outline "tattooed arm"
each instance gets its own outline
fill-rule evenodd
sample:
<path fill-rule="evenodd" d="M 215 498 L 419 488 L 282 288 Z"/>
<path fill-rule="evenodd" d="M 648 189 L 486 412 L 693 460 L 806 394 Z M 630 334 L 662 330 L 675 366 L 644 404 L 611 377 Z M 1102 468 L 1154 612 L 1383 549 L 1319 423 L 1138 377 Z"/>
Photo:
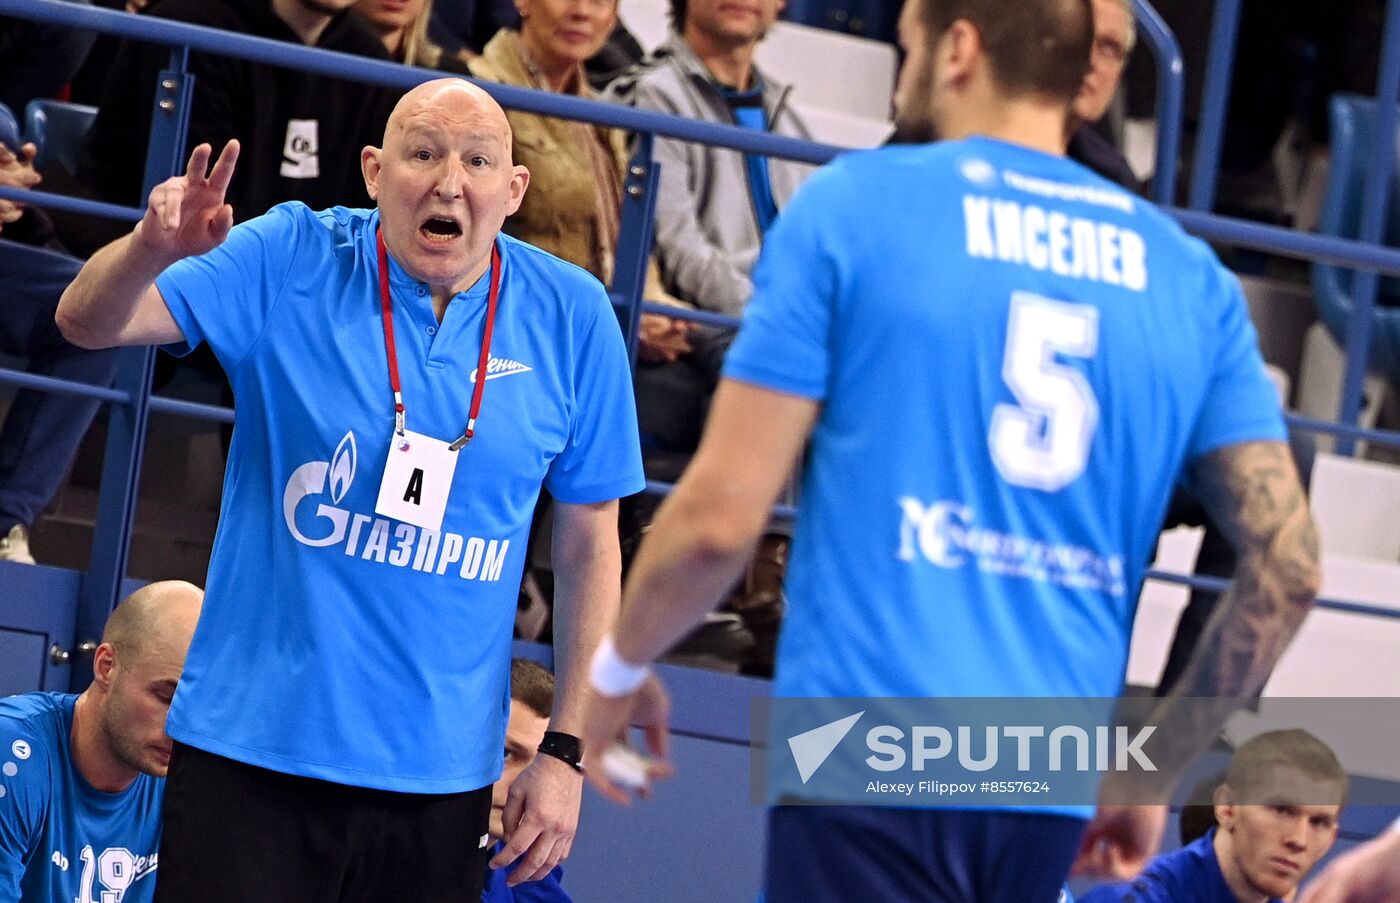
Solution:
<path fill-rule="evenodd" d="M 1137 874 L 1160 845 L 1170 795 L 1186 766 L 1208 745 L 1241 702 L 1259 692 L 1311 606 L 1319 587 L 1318 543 L 1304 493 L 1288 447 L 1281 442 L 1240 443 L 1213 452 L 1194 463 L 1195 493 L 1239 555 L 1233 583 L 1219 600 L 1185 672 L 1145 721 L 1155 729 L 1143 748 L 1157 772 L 1110 773 L 1101 785 L 1099 809 L 1085 833 L 1075 872 L 1121 879 Z"/>
<path fill-rule="evenodd" d="M 1225 720 L 1243 700 L 1258 694 L 1313 603 L 1320 581 L 1318 542 L 1305 495 L 1288 446 L 1280 442 L 1248 442 L 1219 449 L 1195 462 L 1195 492 L 1212 519 L 1237 552 L 1238 562 L 1231 587 L 1221 596 L 1184 673 L 1154 713 L 1152 723 L 1159 724 L 1154 760 L 1164 772 L 1173 776 L 1212 740 Z"/>

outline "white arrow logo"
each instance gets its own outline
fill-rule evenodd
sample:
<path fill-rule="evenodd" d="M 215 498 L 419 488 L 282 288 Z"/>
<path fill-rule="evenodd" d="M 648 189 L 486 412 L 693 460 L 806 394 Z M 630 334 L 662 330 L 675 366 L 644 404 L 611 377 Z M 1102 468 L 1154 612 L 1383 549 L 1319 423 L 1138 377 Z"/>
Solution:
<path fill-rule="evenodd" d="M 805 785 L 813 774 L 817 771 L 864 713 L 863 709 L 862 711 L 788 738 L 788 743 L 797 766 L 802 783 Z"/>

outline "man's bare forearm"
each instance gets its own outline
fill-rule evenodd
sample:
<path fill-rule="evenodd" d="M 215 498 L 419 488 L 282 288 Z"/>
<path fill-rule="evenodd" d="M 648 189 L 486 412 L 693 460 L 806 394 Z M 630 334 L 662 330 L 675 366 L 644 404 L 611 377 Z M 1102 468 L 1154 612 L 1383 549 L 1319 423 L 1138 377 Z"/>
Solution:
<path fill-rule="evenodd" d="M 1177 774 L 1188 761 L 1206 747 L 1241 701 L 1259 693 L 1315 600 L 1320 577 L 1318 539 L 1288 446 L 1278 442 L 1249 442 L 1210 455 L 1198 470 L 1197 493 L 1240 557 L 1231 587 L 1221 596 L 1184 673 L 1154 713 L 1151 722 L 1160 726 L 1154 737 L 1152 757 L 1165 774 Z"/>
<path fill-rule="evenodd" d="M 144 246 L 140 239 L 141 225 L 136 230 L 102 248 L 89 259 L 62 296 L 55 317 L 62 333 L 69 342 L 84 348 L 104 348 L 121 343 L 121 337 L 137 312 L 145 295 L 161 272 L 173 262 Z"/>
<path fill-rule="evenodd" d="M 588 685 L 588 669 L 592 654 L 605 632 L 616 621 L 621 595 L 621 557 L 617 534 L 616 503 L 603 509 L 566 512 L 566 505 L 556 510 L 556 518 L 573 515 L 578 521 L 562 528 L 557 519 L 554 549 L 555 573 L 554 635 L 555 669 L 558 685 L 555 707 L 551 719 L 551 729 L 577 735 L 582 732 L 583 703 Z"/>

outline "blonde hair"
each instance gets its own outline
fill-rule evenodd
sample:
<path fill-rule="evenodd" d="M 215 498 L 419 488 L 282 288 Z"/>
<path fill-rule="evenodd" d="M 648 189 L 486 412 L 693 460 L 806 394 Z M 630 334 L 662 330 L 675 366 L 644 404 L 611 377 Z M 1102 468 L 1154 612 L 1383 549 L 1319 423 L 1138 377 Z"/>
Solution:
<path fill-rule="evenodd" d="M 437 68 L 444 50 L 428 38 L 428 28 L 432 10 L 432 0 L 425 0 L 421 13 L 406 31 L 403 43 L 403 64 L 410 66 L 417 66 L 425 68 Z"/>

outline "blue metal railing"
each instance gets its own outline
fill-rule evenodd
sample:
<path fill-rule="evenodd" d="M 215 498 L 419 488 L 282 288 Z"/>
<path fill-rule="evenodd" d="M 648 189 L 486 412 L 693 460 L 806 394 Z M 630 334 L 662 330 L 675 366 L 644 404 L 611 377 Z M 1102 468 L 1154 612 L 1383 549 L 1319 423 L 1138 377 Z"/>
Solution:
<path fill-rule="evenodd" d="M 1184 101 L 1184 66 L 1180 47 L 1174 35 L 1156 10 L 1145 0 L 1134 0 L 1134 11 L 1140 37 L 1152 50 L 1157 70 L 1156 101 L 1156 118 L 1158 125 L 1155 171 L 1151 196 L 1157 203 L 1167 205 L 1174 204 Z"/>
<path fill-rule="evenodd" d="M 1197 131 L 1193 169 L 1188 205 L 1193 210 L 1210 211 L 1214 206 L 1228 101 L 1233 77 L 1233 62 L 1242 10 L 1242 0 L 1215 0 L 1210 43 L 1211 52 L 1225 56 L 1223 67 L 1208 65 L 1205 77 L 1199 127 Z"/>
<path fill-rule="evenodd" d="M 1198 131 L 1189 207 L 1194 211 L 1208 213 L 1214 204 L 1231 80 L 1242 7 L 1241 0 L 1216 0 Z M 1377 247 L 1382 240 L 1395 162 L 1395 139 L 1400 113 L 1394 98 L 1400 97 L 1400 0 L 1388 0 L 1375 96 L 1387 99 L 1379 105 L 1374 149 L 1370 155 L 1364 191 L 1359 241 Z M 1351 290 L 1353 309 L 1346 336 L 1346 365 L 1338 419 L 1345 424 L 1356 424 L 1360 416 L 1372 328 L 1372 319 L 1379 283 L 1376 271 L 1360 266 Z M 1253 242 L 1235 242 L 1254 249 L 1278 252 L 1280 247 Z M 1344 439 L 1336 445 L 1340 454 L 1351 454 L 1354 448 L 1351 439 Z M 1312 259 L 1331 262 L 1318 255 Z"/>
<path fill-rule="evenodd" d="M 442 74 L 390 63 L 53 0 L 0 0 L 0 13 L 173 45 L 171 73 L 182 76 L 188 48 L 361 82 L 405 89 Z M 139 366 L 133 357 L 114 388 L 91 386 L 0 369 L 0 382 L 100 398 L 133 420 L 115 465 L 110 446 L 98 534 L 110 547 L 85 583 L 83 621 L 104 616 L 113 602 L 130 539 L 129 529 L 146 409 L 223 422 L 234 418 L 230 409 L 149 395 L 149 357 Z M 669 137 L 813 163 L 826 162 L 844 149 L 496 83 L 478 82 L 505 107 Z M 1379 228 L 1364 233 L 1360 241 L 1312 235 L 1216 216 L 1205 211 L 1168 209 L 1188 230 L 1216 241 L 1351 267 L 1371 275 L 1373 297 L 1375 273 L 1400 276 L 1400 251 L 1379 247 Z M 634 336 L 637 316 L 644 310 L 716 325 L 735 326 L 738 320 L 720 315 L 640 303 L 640 296 L 656 179 L 646 137 L 630 166 L 624 200 L 624 232 L 619 244 L 615 300 L 625 311 Z M 1158 58 L 1158 163 L 1153 195 L 1167 202 L 1173 197 L 1180 137 L 1183 74 L 1179 46 L 1166 25 L 1144 0 L 1134 0 L 1142 35 Z M 147 189 L 182 167 L 184 128 L 157 121 L 148 158 Z M 1355 411 L 1360 399 L 1360 380 L 1349 380 L 1350 417 L 1335 425 L 1296 417 L 1289 419 L 1294 427 L 1400 446 L 1400 433 L 1357 429 Z M 65 198 L 46 193 L 0 189 L 0 196 L 39 205 L 136 221 L 143 213 L 138 209 Z M 1400 85 L 1400 0 L 1392 0 L 1382 87 Z M 1320 604 L 1341 610 L 1394 616 L 1394 612 L 1358 603 L 1324 599 Z M 1211 50 L 1228 61 L 1233 55 L 1233 37 L 1227 23 L 1216 21 L 1221 44 Z M 1224 585 L 1206 578 L 1153 572 L 1153 577 L 1217 589 Z M 1206 113 L 1223 118 L 1228 83 L 1217 83 Z M 1384 121 L 1379 135 L 1394 135 L 1395 104 L 1385 104 L 1390 110 L 1389 132 Z M 1370 305 L 1357 304 L 1352 333 L 1363 314 L 1369 320 Z M 171 93 L 183 89 L 176 78 L 157 88 Z M 660 494 L 670 490 L 667 484 L 651 483 L 647 488 Z M 1388 175 L 1390 164 L 1374 174 L 1380 184 Z M 1365 346 L 1351 357 L 1364 367 Z M 1202 129 L 1218 134 L 1224 129 L 1203 122 Z M 776 516 L 792 517 L 791 508 L 778 508 Z M 1373 206 L 1384 213 L 1384 192 Z M 188 101 L 171 105 L 176 112 L 187 109 Z M 1227 13 L 1239 4 L 1222 0 Z M 105 511 L 119 509 L 104 523 Z"/>

